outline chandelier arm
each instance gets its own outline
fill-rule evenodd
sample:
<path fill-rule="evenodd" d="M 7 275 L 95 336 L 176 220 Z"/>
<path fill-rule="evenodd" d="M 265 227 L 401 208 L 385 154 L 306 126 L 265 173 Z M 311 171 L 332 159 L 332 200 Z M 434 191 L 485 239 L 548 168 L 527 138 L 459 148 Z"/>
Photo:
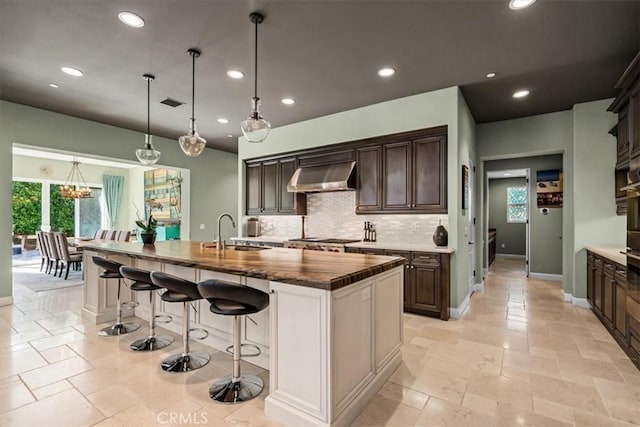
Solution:
<path fill-rule="evenodd" d="M 76 166 L 77 173 L 79 177 L 82 181 L 82 184 L 84 184 L 84 188 L 88 188 L 88 186 L 85 180 L 83 175 L 80 170 L 78 166 L 78 164 L 74 165 Z M 80 184 L 80 182 L 78 179 L 78 184 Z"/>

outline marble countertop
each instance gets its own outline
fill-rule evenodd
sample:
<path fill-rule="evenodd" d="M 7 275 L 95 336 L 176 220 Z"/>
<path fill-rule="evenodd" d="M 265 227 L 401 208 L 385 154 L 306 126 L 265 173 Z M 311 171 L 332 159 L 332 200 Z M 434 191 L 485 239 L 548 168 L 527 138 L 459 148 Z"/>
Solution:
<path fill-rule="evenodd" d="M 416 244 L 404 243 L 391 243 L 369 242 L 357 242 L 344 245 L 347 247 L 354 248 L 386 249 L 391 250 L 399 250 L 419 252 L 449 253 L 450 254 L 455 252 L 454 248 L 446 247 L 438 247 L 431 243 Z"/>
<path fill-rule="evenodd" d="M 153 246 L 136 242 L 92 241 L 83 245 L 85 250 L 114 254 L 124 255 L 134 258 L 154 260 L 177 265 L 214 271 L 327 290 L 335 290 L 399 266 L 404 265 L 405 260 L 399 257 L 381 256 L 373 256 L 361 254 L 340 253 L 294 249 L 271 248 L 257 251 L 243 251 L 231 249 L 218 250 L 214 248 L 202 247 L 201 242 L 177 240 L 156 242 Z"/>
<path fill-rule="evenodd" d="M 607 247 L 587 246 L 586 249 L 596 254 L 606 258 L 616 263 L 626 267 L 626 248 L 620 247 Z"/>

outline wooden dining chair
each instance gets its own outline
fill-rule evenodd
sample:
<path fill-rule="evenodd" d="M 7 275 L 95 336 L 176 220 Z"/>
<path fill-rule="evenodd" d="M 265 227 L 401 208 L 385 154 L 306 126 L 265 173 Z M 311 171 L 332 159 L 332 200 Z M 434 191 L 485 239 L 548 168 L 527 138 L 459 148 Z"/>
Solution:
<path fill-rule="evenodd" d="M 106 230 L 105 237 L 104 235 L 103 240 L 116 240 L 117 234 L 117 230 Z"/>
<path fill-rule="evenodd" d="M 122 242 L 129 242 L 131 233 L 130 231 L 120 230 L 118 233 L 117 237 L 117 241 Z"/>
<path fill-rule="evenodd" d="M 61 264 L 60 269 L 59 277 L 61 277 L 64 270 L 66 266 L 65 280 L 67 280 L 71 266 L 78 267 L 82 261 L 82 254 L 78 253 L 74 254 L 70 254 L 69 249 L 67 237 L 64 233 L 56 232 L 55 231 L 54 235 Z"/>
<path fill-rule="evenodd" d="M 105 235 L 107 230 L 102 229 L 98 229 L 95 234 L 94 237 L 95 240 L 100 240 L 104 239 L 104 235 Z"/>
<path fill-rule="evenodd" d="M 44 241 L 44 232 L 41 231 L 37 231 L 36 234 L 37 247 L 41 255 L 41 261 L 40 270 L 41 272 L 46 264 L 48 268 L 50 256 L 47 247 L 46 243 Z"/>
<path fill-rule="evenodd" d="M 49 260 L 48 267 L 46 271 L 49 275 L 55 265 L 54 276 L 57 275 L 60 260 L 54 235 L 52 232 L 44 232 L 44 237 L 45 243 L 49 252 Z"/>

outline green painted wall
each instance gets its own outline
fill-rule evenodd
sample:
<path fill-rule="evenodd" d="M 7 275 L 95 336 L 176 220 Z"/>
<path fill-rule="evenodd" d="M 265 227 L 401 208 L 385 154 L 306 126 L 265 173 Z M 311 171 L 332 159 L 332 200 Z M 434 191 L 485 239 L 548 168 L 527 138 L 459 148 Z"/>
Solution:
<path fill-rule="evenodd" d="M 526 186 L 526 178 L 508 178 L 503 179 L 489 179 L 489 228 L 494 228 L 497 232 L 496 234 L 497 254 L 520 255 L 524 257 L 526 254 L 526 223 L 511 223 L 507 222 L 507 189 L 510 187 L 522 187 Z"/>
<path fill-rule="evenodd" d="M 145 134 L 5 101 L 0 101 L 0 195 L 0 205 L 2 209 L 0 216 L 0 231 L 9 237 L 11 228 L 11 214 L 12 143 L 49 148 L 131 161 L 136 161 L 134 150 L 143 144 Z M 217 216 L 224 212 L 234 212 L 238 206 L 237 155 L 217 150 L 207 149 L 199 158 L 189 158 L 182 153 L 176 141 L 158 137 L 153 139 L 155 146 L 162 152 L 161 165 L 190 169 L 190 208 L 191 240 L 213 240 Z M 0 256 L 0 298 L 11 296 L 11 243 L 9 238 L 0 240 L 0 252 L 7 256 Z M 205 224 L 206 230 L 199 230 L 199 224 Z"/>

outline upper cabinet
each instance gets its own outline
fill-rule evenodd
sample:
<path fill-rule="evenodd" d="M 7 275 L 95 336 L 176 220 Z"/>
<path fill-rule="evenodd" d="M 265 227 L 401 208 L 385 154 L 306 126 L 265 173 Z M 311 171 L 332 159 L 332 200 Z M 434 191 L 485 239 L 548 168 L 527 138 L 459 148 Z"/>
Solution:
<path fill-rule="evenodd" d="M 247 162 L 246 167 L 246 214 L 251 215 L 282 215 L 286 214 L 297 215 L 306 215 L 306 194 L 287 192 L 287 184 L 297 168 L 296 158 L 285 158 L 280 159 L 251 162 Z"/>
<path fill-rule="evenodd" d="M 302 193 L 288 193 L 286 187 L 297 167 L 308 167 L 356 161 L 356 214 L 447 213 L 447 125 L 437 127 L 381 136 L 339 144 L 328 147 L 291 153 L 278 157 L 246 160 L 246 213 L 252 215 L 292 214 L 301 215 L 306 214 L 306 195 Z"/>
<path fill-rule="evenodd" d="M 373 138 L 366 141 L 369 145 L 357 148 L 356 166 L 358 171 L 358 184 L 356 200 L 356 213 L 366 214 L 373 213 L 447 213 L 447 127 L 440 127 Z"/>

